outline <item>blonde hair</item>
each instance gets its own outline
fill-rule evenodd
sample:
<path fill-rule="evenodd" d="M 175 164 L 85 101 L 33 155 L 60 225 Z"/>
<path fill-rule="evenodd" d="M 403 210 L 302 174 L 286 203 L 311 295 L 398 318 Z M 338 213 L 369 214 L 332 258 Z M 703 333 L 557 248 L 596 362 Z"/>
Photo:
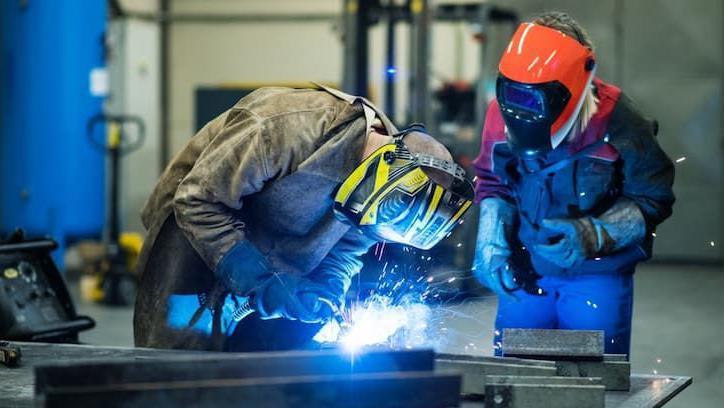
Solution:
<path fill-rule="evenodd" d="M 532 23 L 554 29 L 576 40 L 581 44 L 589 49 L 594 50 L 594 45 L 587 31 L 574 19 L 568 13 L 557 11 L 548 11 L 539 15 L 532 20 Z M 595 87 L 592 83 L 586 92 L 581 110 L 579 114 L 577 126 L 578 132 L 571 132 L 570 139 L 574 138 L 578 134 L 584 131 L 588 125 L 591 119 L 596 113 L 598 109 L 598 99 L 595 93 Z"/>

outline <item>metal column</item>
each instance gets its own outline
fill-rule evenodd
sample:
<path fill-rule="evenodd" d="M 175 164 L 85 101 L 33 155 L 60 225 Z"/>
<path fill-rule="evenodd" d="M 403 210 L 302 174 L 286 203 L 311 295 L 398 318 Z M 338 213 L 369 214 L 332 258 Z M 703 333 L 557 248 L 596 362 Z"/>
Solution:
<path fill-rule="evenodd" d="M 397 21 L 393 12 L 388 13 L 386 39 L 386 71 L 385 76 L 386 80 L 385 89 L 385 112 L 393 121 L 395 117 L 395 91 L 397 78 L 396 55 L 396 39 L 395 30 Z M 394 7 L 392 0 L 389 5 L 390 7 Z"/>
<path fill-rule="evenodd" d="M 410 78 L 410 99 L 409 104 L 411 121 L 424 123 L 430 126 L 431 119 L 430 100 L 431 102 L 429 83 L 430 41 L 431 14 L 428 0 L 411 0 L 409 4 L 411 17 Z"/>
<path fill-rule="evenodd" d="M 170 40 L 170 0 L 161 0 L 159 4 L 159 14 L 160 18 L 159 22 L 160 32 L 160 63 L 159 67 L 160 75 L 160 87 L 159 91 L 160 95 L 160 153 L 159 160 L 160 167 L 159 171 L 163 172 L 171 157 L 170 114 L 170 49 L 171 45 Z"/>
<path fill-rule="evenodd" d="M 481 5 L 478 9 L 478 24 L 480 25 L 479 40 L 480 44 L 479 65 L 479 75 L 475 84 L 475 117 L 476 135 L 481 135 L 483 129 L 485 116 L 488 107 L 486 94 L 487 68 L 487 48 L 488 41 L 487 34 L 489 18 L 489 10 L 487 6 Z"/>
<path fill-rule="evenodd" d="M 367 96 L 368 88 L 368 74 L 367 70 L 368 52 L 368 18 L 369 2 L 364 0 L 344 0 L 344 44 L 343 91 L 356 95 Z"/>

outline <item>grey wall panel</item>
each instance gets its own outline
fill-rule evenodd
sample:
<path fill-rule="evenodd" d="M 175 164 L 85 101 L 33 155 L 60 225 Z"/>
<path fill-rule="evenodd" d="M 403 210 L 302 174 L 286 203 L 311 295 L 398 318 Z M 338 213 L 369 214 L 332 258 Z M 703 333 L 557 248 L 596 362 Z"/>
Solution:
<path fill-rule="evenodd" d="M 672 218 L 661 227 L 657 235 L 656 254 L 661 258 L 679 258 L 705 260 L 721 259 L 722 219 L 722 131 L 720 122 L 722 74 L 722 2 L 717 0 L 699 0 L 686 2 L 671 0 L 629 0 L 624 3 L 623 24 L 623 87 L 645 111 L 660 120 L 660 143 L 673 158 L 687 158 L 676 166 L 677 172 L 675 186 L 677 201 Z"/>

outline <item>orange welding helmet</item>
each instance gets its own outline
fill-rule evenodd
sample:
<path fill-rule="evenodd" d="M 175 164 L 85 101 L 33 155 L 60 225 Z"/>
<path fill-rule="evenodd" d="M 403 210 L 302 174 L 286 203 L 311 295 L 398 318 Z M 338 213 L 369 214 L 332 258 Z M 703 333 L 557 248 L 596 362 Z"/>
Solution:
<path fill-rule="evenodd" d="M 594 75 L 596 65 L 593 51 L 576 40 L 555 29 L 531 23 L 524 23 L 519 26 L 501 59 L 499 66 L 499 74 L 496 85 L 496 95 L 507 130 L 506 135 L 508 143 L 512 150 L 519 155 L 530 156 L 545 154 L 559 145 L 571 129 L 577 118 Z"/>

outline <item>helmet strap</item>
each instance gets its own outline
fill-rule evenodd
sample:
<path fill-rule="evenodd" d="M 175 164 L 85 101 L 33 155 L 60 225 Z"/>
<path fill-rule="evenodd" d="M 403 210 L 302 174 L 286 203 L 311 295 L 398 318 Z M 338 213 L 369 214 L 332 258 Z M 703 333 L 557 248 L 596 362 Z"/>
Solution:
<path fill-rule="evenodd" d="M 402 143 L 404 137 L 408 134 L 412 132 L 418 132 L 427 133 L 427 130 L 424 124 L 415 122 L 402 129 L 397 133 L 392 136 L 394 143 L 398 145 Z"/>

